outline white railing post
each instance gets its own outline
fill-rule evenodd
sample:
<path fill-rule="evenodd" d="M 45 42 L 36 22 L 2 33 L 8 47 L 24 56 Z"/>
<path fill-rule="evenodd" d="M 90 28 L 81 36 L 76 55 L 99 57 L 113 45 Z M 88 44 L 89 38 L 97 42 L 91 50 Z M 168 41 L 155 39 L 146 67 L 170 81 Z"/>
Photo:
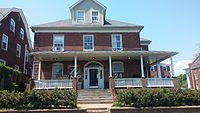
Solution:
<path fill-rule="evenodd" d="M 41 61 L 39 61 L 39 64 L 38 69 L 39 67 L 38 72 L 38 80 L 42 79 L 41 78 Z"/>
<path fill-rule="evenodd" d="M 77 74 L 77 56 L 75 56 L 74 65 L 74 78 L 76 78 Z"/>
<path fill-rule="evenodd" d="M 143 60 L 143 56 L 141 54 L 140 58 L 141 64 L 141 70 L 142 78 L 145 78 L 144 73 L 144 65 Z"/>
<path fill-rule="evenodd" d="M 109 77 L 112 78 L 112 59 L 110 55 L 109 58 Z"/>

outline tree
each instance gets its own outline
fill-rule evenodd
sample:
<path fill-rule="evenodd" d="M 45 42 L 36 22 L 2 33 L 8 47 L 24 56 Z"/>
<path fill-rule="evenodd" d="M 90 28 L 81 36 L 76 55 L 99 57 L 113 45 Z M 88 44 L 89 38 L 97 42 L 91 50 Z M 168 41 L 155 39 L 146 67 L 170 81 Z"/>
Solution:
<path fill-rule="evenodd" d="M 187 75 L 185 74 L 179 74 L 181 75 L 177 76 L 178 87 L 181 88 L 187 88 Z"/>

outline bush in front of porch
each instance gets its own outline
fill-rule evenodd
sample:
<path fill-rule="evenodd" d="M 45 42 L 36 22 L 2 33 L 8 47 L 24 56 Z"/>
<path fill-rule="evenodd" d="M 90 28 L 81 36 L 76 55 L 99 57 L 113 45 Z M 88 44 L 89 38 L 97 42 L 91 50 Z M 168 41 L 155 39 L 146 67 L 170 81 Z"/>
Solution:
<path fill-rule="evenodd" d="M 116 97 L 116 101 L 114 105 L 114 106 L 123 107 L 151 107 L 168 106 L 185 106 L 200 105 L 200 92 L 199 90 L 181 89 L 137 89 L 133 90 L 129 89 L 127 90 L 125 90 L 119 91 Z"/>
<path fill-rule="evenodd" d="M 18 92 L 11 92 L 4 90 L 5 91 L 0 91 L 0 109 L 47 109 L 62 108 L 64 107 L 69 109 L 70 108 L 76 108 L 77 106 L 77 96 L 75 91 L 71 90 L 60 90 L 57 89 L 53 90 L 28 90 L 22 93 Z"/>

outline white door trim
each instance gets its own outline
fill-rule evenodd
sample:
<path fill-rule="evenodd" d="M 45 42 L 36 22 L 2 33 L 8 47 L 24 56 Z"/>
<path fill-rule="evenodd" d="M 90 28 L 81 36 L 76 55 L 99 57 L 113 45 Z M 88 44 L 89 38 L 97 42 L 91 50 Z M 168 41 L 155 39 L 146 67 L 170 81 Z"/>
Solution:
<path fill-rule="evenodd" d="M 84 89 L 95 88 L 103 89 L 104 87 L 104 69 L 102 64 L 96 61 L 92 61 L 87 63 L 84 65 Z M 97 74 L 98 78 L 98 86 L 97 87 L 95 86 L 90 86 L 90 72 L 89 74 L 90 70 L 91 69 L 97 69 L 98 71 L 98 76 Z M 96 63 L 100 65 L 102 67 L 85 67 L 89 64 L 91 63 Z M 100 71 L 102 71 L 102 76 L 101 74 L 102 78 L 101 79 L 100 75 Z"/>

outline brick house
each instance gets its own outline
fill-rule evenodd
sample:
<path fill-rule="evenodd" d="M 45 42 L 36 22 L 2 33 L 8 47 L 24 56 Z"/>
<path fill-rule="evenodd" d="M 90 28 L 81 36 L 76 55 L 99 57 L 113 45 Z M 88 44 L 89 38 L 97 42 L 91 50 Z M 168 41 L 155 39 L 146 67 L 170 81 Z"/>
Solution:
<path fill-rule="evenodd" d="M 31 28 L 34 33 L 34 52 L 31 53 L 34 59 L 32 79 L 33 77 L 35 80 L 35 89 L 52 88 L 70 88 L 78 86 L 78 89 L 82 89 L 97 88 L 101 89 L 108 88 L 112 86 L 116 88 L 125 87 L 174 87 L 172 78 L 154 79 L 148 78 L 150 73 L 150 66 L 169 58 L 172 60 L 172 56 L 176 55 L 178 52 L 162 51 L 150 51 L 148 47 L 151 41 L 140 37 L 140 33 L 144 26 L 119 21 L 106 19 L 106 7 L 96 0 L 80 0 L 70 7 L 71 19 L 63 20 L 32 26 Z M 146 86 L 143 85 L 143 80 L 146 80 Z"/>
<path fill-rule="evenodd" d="M 170 70 L 170 65 L 169 64 L 161 63 L 159 65 L 159 63 L 156 65 L 154 65 L 150 67 L 150 77 L 153 78 L 170 78 L 171 77 Z"/>
<path fill-rule="evenodd" d="M 3 64 L 4 64 L 26 74 L 31 74 L 30 64 L 30 60 L 28 58 L 28 53 L 29 55 L 31 48 L 32 50 L 31 42 L 28 25 L 25 17 L 21 9 L 15 8 L 0 8 L 0 52 L 0 63 Z"/>
<path fill-rule="evenodd" d="M 200 89 L 200 52 L 199 54 L 193 62 L 189 64 L 189 77 L 190 79 L 191 87 L 195 89 Z"/>

